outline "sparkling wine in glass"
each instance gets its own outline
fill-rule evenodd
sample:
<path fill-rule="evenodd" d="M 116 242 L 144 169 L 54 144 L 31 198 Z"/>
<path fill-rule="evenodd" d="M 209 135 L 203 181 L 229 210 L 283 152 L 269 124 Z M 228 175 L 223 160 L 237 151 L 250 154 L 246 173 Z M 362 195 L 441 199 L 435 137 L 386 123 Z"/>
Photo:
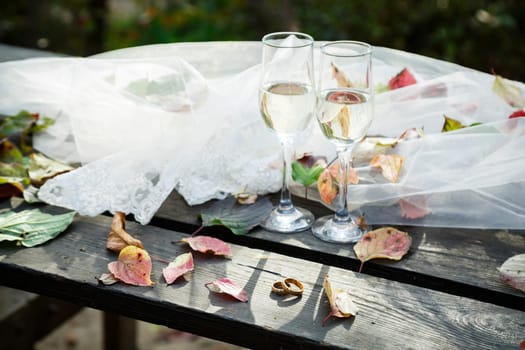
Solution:
<path fill-rule="evenodd" d="M 372 47 L 367 43 L 352 41 L 337 41 L 324 44 L 321 48 L 320 69 L 317 90 L 317 99 L 316 116 L 323 133 L 336 147 L 339 165 L 339 191 L 338 206 L 334 215 L 319 218 L 312 227 L 312 231 L 315 236 L 325 241 L 341 243 L 355 242 L 360 239 L 364 232 L 360 228 L 353 220 L 348 209 L 348 174 L 352 164 L 352 150 L 355 144 L 364 138 L 372 121 L 373 113 L 372 60 Z"/>
<path fill-rule="evenodd" d="M 294 156 L 294 143 L 296 139 L 309 125 L 314 113 L 315 99 L 315 94 L 313 78 L 313 38 L 306 34 L 294 32 L 279 32 L 265 35 L 262 40 L 263 48 L 261 83 L 259 93 L 259 106 L 262 117 L 266 125 L 276 133 L 281 144 L 283 161 L 282 189 L 279 204 L 261 224 L 263 228 L 271 231 L 289 233 L 302 231 L 310 228 L 314 220 L 313 214 L 302 208 L 294 206 L 291 199 L 291 194 L 288 187 L 291 176 L 291 166 Z"/>

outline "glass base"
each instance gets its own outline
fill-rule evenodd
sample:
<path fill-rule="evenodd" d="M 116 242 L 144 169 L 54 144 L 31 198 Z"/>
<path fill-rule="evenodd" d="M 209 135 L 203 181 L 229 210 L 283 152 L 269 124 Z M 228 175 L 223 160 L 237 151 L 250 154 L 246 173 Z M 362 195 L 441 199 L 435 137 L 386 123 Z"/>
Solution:
<path fill-rule="evenodd" d="M 293 233 L 303 231 L 309 229 L 312 225 L 314 221 L 314 217 L 312 213 L 302 208 L 296 207 L 292 207 L 290 210 L 282 211 L 277 207 L 271 213 L 261 224 L 264 229 L 275 232 L 286 233 Z"/>
<path fill-rule="evenodd" d="M 330 215 L 319 218 L 314 224 L 312 230 L 314 236 L 324 241 L 338 243 L 348 243 L 357 242 L 365 233 L 362 229 L 353 222 L 336 222 L 333 215 Z"/>

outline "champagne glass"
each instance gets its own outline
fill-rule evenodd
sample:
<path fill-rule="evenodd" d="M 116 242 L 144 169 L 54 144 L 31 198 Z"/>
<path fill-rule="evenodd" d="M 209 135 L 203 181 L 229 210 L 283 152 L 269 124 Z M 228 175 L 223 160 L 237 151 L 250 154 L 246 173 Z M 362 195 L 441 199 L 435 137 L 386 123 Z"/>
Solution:
<path fill-rule="evenodd" d="M 324 134 L 336 147 L 339 165 L 339 191 L 338 206 L 334 215 L 322 217 L 315 222 L 312 228 L 313 234 L 320 239 L 331 242 L 343 243 L 354 242 L 360 239 L 364 233 L 352 219 L 348 207 L 348 199 L 347 195 L 349 170 L 352 166 L 352 150 L 356 142 L 363 139 L 371 123 L 373 115 L 372 58 L 372 49 L 369 44 L 355 41 L 337 41 L 321 45 L 321 51 L 316 113 L 317 119 Z"/>
<path fill-rule="evenodd" d="M 314 221 L 314 215 L 306 210 L 293 205 L 289 188 L 289 183 L 291 176 L 291 166 L 294 156 L 294 143 L 296 139 L 309 125 L 314 113 L 315 99 L 313 65 L 313 38 L 306 34 L 294 32 L 279 32 L 265 35 L 262 40 L 263 47 L 262 72 L 259 94 L 259 105 L 262 117 L 266 125 L 276 133 L 281 144 L 283 163 L 282 187 L 279 204 L 261 224 L 263 228 L 271 231 L 287 233 L 297 232 L 309 229 Z"/>

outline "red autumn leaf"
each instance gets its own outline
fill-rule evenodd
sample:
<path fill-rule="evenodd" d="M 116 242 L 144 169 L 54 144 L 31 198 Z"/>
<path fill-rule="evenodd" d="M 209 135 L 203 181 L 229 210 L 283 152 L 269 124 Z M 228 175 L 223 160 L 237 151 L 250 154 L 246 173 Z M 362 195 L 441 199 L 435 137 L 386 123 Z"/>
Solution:
<path fill-rule="evenodd" d="M 232 256 L 230 245 L 219 239 L 212 237 L 203 235 L 199 236 L 184 238 L 180 241 L 190 244 L 191 249 L 204 253 L 211 253 L 217 255 Z"/>
<path fill-rule="evenodd" d="M 521 110 L 518 110 L 512 113 L 508 118 L 511 119 L 521 117 L 525 117 L 525 110 L 523 109 L 519 109 Z"/>
<path fill-rule="evenodd" d="M 370 162 L 370 166 L 380 168 L 384 177 L 391 182 L 397 182 L 398 179 L 401 172 L 402 165 L 404 161 L 404 157 L 397 155 L 391 154 L 387 155 L 383 154 L 375 155 Z"/>
<path fill-rule="evenodd" d="M 401 210 L 401 217 L 409 219 L 416 219 L 424 217 L 430 213 L 430 211 L 427 206 L 426 197 L 424 196 L 413 196 L 413 197 L 402 199 L 401 198 L 399 202 Z"/>
<path fill-rule="evenodd" d="M 504 282 L 513 287 L 524 292 L 525 292 L 525 254 L 520 254 L 512 257 L 506 260 L 498 269 L 502 276 Z"/>
<path fill-rule="evenodd" d="M 400 88 L 414 84 L 418 83 L 417 82 L 415 78 L 410 71 L 406 68 L 402 70 L 395 76 L 389 80 L 388 84 L 391 90 L 397 89 Z"/>
<path fill-rule="evenodd" d="M 221 278 L 214 281 L 207 283 L 206 286 L 210 291 L 218 293 L 224 293 L 229 295 L 242 302 L 248 302 L 248 296 L 246 291 L 245 291 L 231 280 L 228 278 Z"/>
<path fill-rule="evenodd" d="M 167 267 L 163 269 L 163 275 L 167 283 L 167 284 L 171 284 L 178 278 L 188 272 L 193 271 L 194 268 L 193 257 L 190 251 L 189 253 L 182 254 L 177 256 L 175 260 L 169 263 Z"/>
<path fill-rule="evenodd" d="M 328 275 L 326 275 L 324 281 L 323 286 L 326 294 L 329 301 L 331 311 L 322 321 L 323 327 L 329 318 L 333 316 L 341 318 L 347 318 L 351 316 L 355 316 L 358 312 L 358 309 L 351 299 L 349 293 L 339 288 L 335 289 L 330 284 Z"/>
<path fill-rule="evenodd" d="M 376 258 L 385 258 L 393 260 L 400 260 L 406 253 L 409 249 L 412 241 L 408 233 L 398 230 L 392 227 L 384 227 L 366 233 L 354 246 L 354 251 L 361 262 L 359 272 L 361 272 L 364 262 Z"/>
<path fill-rule="evenodd" d="M 130 245 L 121 250 L 117 261 L 111 262 L 108 264 L 108 268 L 115 278 L 125 283 L 140 286 L 150 286 L 154 284 L 150 278 L 152 266 L 151 258 L 145 249 Z"/>

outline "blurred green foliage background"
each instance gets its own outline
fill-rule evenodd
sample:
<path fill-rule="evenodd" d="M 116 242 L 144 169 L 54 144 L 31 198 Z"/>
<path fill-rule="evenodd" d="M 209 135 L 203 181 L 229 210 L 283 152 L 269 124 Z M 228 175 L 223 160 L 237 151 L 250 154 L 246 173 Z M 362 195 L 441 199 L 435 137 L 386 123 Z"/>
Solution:
<path fill-rule="evenodd" d="M 525 81 L 525 70 L 521 67 L 525 54 L 525 0 L 421 0 L 372 0 L 368 1 L 338 0 L 306 0 L 302 1 L 284 0 L 209 0 L 195 1 L 173 0 L 20 0 L 3 2 L 0 17 L 0 42 L 83 56 L 118 48 L 155 43 L 226 40 L 260 40 L 264 34 L 272 31 L 295 30 L 309 33 L 317 40 L 333 40 L 352 39 L 366 41 L 373 45 L 390 47 L 454 62 L 486 72 L 495 72 L 511 79 Z"/>

